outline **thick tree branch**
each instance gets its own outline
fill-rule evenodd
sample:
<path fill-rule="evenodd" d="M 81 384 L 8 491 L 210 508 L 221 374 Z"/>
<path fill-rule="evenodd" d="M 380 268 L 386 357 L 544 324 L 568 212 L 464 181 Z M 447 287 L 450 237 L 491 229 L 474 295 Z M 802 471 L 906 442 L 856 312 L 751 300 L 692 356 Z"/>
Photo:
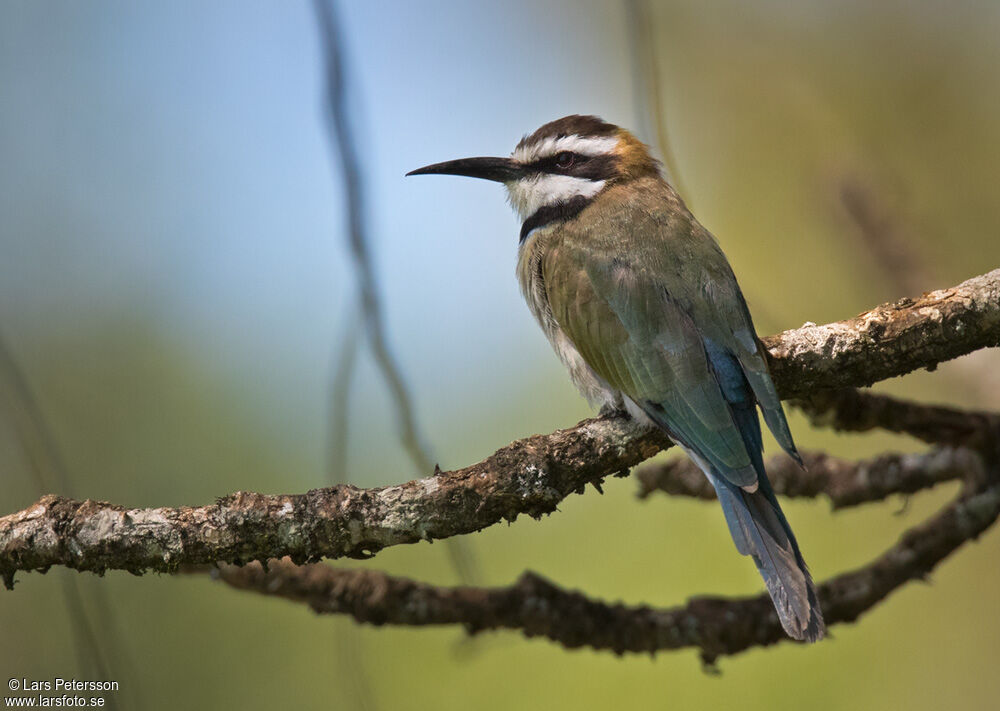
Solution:
<path fill-rule="evenodd" d="M 286 561 L 270 561 L 266 569 L 258 563 L 243 567 L 221 566 L 219 577 L 234 587 L 305 603 L 318 613 L 348 614 L 361 623 L 421 626 L 462 624 L 471 635 L 485 630 L 518 629 L 527 637 L 543 636 L 570 648 L 584 647 L 623 653 L 646 653 L 690 647 L 699 649 L 706 662 L 750 648 L 787 640 L 767 595 L 744 598 L 697 597 L 681 608 L 664 609 L 605 603 L 562 588 L 534 574 L 526 573 L 513 585 L 499 588 L 437 587 L 375 571 L 335 568 L 322 564 L 298 566 Z M 853 622 L 909 580 L 925 578 L 941 560 L 991 526 L 1000 514 L 1000 486 L 995 485 L 961 497 L 926 522 L 907 531 L 895 545 L 866 567 L 833 578 L 818 587 L 827 624 Z"/>
<path fill-rule="evenodd" d="M 1000 345 L 1000 268 L 951 288 L 927 293 L 917 300 L 907 299 L 880 306 L 851 319 L 819 326 L 810 324 L 763 340 L 769 351 L 772 374 L 783 398 L 803 397 L 823 389 L 865 386 L 923 368 L 928 368 L 978 349 Z"/>
<path fill-rule="evenodd" d="M 298 562 L 341 557 L 367 557 L 384 547 L 469 533 L 525 513 L 536 517 L 551 512 L 562 499 L 593 481 L 628 469 L 669 444 L 663 434 L 638 427 L 625 416 L 608 416 L 545 436 L 533 436 L 506 446 L 479 464 L 400 485 L 370 489 L 345 486 L 320 489 L 297 495 L 268 495 L 240 492 L 223 498 L 211 506 L 130 510 L 107 503 L 47 496 L 24 511 L 0 519 L 0 572 L 9 586 L 15 570 L 42 570 L 57 564 L 100 573 L 107 569 L 172 572 L 182 565 L 222 561 L 234 563 L 287 556 Z"/>
<path fill-rule="evenodd" d="M 820 452 L 803 452 L 804 470 L 786 455 L 777 455 L 767 462 L 768 476 L 776 493 L 783 496 L 813 498 L 826 495 L 834 510 L 880 500 L 892 494 L 908 494 L 932 487 L 942 482 L 981 475 L 984 467 L 982 457 L 973 450 L 962 448 L 936 448 L 925 454 L 885 454 L 871 459 L 852 462 Z M 639 484 L 639 497 L 644 498 L 657 490 L 669 494 L 712 500 L 716 498 L 715 492 L 708 480 L 690 459 L 681 458 L 667 462 L 643 465 L 635 474 Z"/>
<path fill-rule="evenodd" d="M 212 506 L 128 510 L 118 505 L 48 496 L 26 510 L 0 518 L 0 574 L 9 587 L 17 570 L 44 570 L 55 564 L 99 573 L 107 569 L 173 571 L 183 564 L 236 563 L 288 556 L 296 562 L 371 554 L 387 546 L 470 533 L 522 513 L 536 516 L 553 511 L 560 500 L 587 484 L 627 470 L 670 444 L 664 435 L 638 427 L 622 416 L 611 415 L 584 421 L 573 428 L 514 442 L 476 465 L 396 486 L 366 490 L 344 485 L 297 495 L 232 494 Z M 806 327 L 768 339 L 776 383 L 786 397 L 834 386 L 865 384 L 952 358 L 1000 342 L 1000 269 L 950 289 L 929 294 L 921 299 L 882 306 L 855 319 L 836 324 Z"/>

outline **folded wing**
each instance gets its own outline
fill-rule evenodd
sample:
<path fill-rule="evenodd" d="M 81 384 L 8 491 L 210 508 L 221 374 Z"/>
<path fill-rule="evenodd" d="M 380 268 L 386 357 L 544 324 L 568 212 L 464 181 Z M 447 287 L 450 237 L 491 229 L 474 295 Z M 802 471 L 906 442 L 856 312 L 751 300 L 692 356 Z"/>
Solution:
<path fill-rule="evenodd" d="M 656 254 L 636 265 L 636 252 L 625 243 L 610 243 L 569 234 L 549 251 L 542 266 L 545 287 L 553 317 L 595 373 L 637 405 L 696 461 L 715 486 L 736 546 L 742 554 L 751 555 L 764 579 L 786 631 L 800 640 L 822 637 L 823 623 L 812 582 L 794 537 L 767 480 L 761 454 L 761 433 L 756 408 L 759 403 L 779 443 L 796 457 L 795 448 L 746 306 L 723 255 L 683 268 L 666 256 L 658 264 Z"/>

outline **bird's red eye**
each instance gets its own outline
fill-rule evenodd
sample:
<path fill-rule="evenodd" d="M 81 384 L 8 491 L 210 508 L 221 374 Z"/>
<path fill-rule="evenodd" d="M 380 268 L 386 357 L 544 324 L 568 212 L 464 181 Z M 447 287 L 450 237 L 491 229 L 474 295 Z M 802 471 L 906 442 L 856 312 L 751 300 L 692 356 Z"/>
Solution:
<path fill-rule="evenodd" d="M 566 169 L 570 167 L 574 164 L 576 158 L 575 154 L 568 152 L 562 152 L 557 155 L 555 159 L 555 165 L 561 169 Z"/>

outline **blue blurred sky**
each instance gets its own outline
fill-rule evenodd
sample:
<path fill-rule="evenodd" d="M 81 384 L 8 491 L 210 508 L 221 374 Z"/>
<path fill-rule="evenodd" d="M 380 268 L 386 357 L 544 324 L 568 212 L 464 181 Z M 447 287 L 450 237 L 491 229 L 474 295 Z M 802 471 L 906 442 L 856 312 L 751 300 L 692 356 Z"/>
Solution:
<path fill-rule="evenodd" d="M 0 153 L 0 323 L 16 349 L 52 348 L 92 329 L 95 322 L 142 320 L 160 330 L 207 365 L 269 398 L 274 419 L 316 420 L 322 412 L 327 368 L 350 286 L 343 244 L 343 210 L 322 121 L 323 81 L 314 15 L 310 3 L 223 2 L 107 3 L 5 2 L 0 10 Z M 592 112 L 631 126 L 634 101 L 624 6 L 608 2 L 340 3 L 355 117 L 367 181 L 369 218 L 393 344 L 428 416 L 460 398 L 473 382 L 482 381 L 481 398 L 512 377 L 535 379 L 556 373 L 558 366 L 523 306 L 513 276 L 518 226 L 498 185 L 458 179 L 402 177 L 414 167 L 456 156 L 508 153 L 522 134 L 568 111 Z M 359 392 L 369 392 L 373 374 L 364 370 Z"/>
<path fill-rule="evenodd" d="M 317 347 L 317 332 L 328 335 L 344 293 L 341 203 L 321 121 L 322 81 L 314 19 L 309 6 L 266 3 L 176 3 L 136 6 L 127 2 L 99 14 L 80 4 L 21 3 L 6 9 L 0 37 L 4 109 L 0 118 L 5 167 L 1 173 L 4 321 L 40 316 L 76 323 L 111 306 L 157 309 L 157 316 L 201 344 L 206 336 L 237 359 L 298 358 Z M 573 2 L 529 12 L 516 2 L 480 9 L 461 3 L 346 4 L 343 15 L 369 195 L 369 214 L 395 334 L 400 341 L 442 342 L 462 327 L 485 354 L 508 343 L 526 319 L 505 317 L 517 301 L 512 275 L 517 226 L 497 186 L 458 180 L 404 180 L 403 172 L 426 162 L 468 154 L 507 153 L 520 135 L 570 107 L 614 115 L 631 102 L 621 9 L 594 2 L 588 13 L 608 8 L 602 34 L 585 25 Z M 525 37 L 515 54 L 499 38 L 512 32 Z M 418 343 L 413 359 L 440 355 Z"/>

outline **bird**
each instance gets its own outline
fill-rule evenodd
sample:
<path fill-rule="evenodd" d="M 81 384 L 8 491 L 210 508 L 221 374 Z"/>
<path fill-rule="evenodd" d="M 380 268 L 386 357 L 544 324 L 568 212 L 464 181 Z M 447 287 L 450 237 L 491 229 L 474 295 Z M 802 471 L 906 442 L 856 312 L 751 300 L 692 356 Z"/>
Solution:
<path fill-rule="evenodd" d="M 738 553 L 752 558 L 766 586 L 783 629 L 793 639 L 812 642 L 825 637 L 825 625 L 813 580 L 765 471 L 759 411 L 779 445 L 802 467 L 753 319 L 729 262 L 713 235 L 698 222 L 665 177 L 648 147 L 627 130 L 591 115 L 571 115 L 549 122 L 521 139 L 509 157 L 473 157 L 437 163 L 411 171 L 407 175 L 442 174 L 477 178 L 504 183 L 510 203 L 521 219 L 516 270 L 521 290 L 530 310 L 582 395 L 602 412 L 625 411 L 643 425 L 659 428 L 692 459 L 713 485 Z"/>

